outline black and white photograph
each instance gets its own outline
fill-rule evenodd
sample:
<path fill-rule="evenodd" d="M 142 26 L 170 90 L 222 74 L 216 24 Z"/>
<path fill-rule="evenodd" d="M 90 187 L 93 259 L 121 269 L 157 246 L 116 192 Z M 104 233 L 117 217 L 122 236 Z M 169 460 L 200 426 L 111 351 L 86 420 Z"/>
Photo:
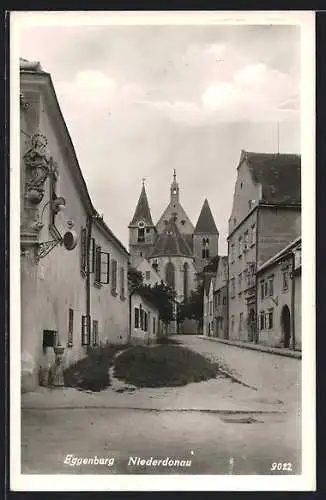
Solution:
<path fill-rule="evenodd" d="M 311 490 L 315 489 L 314 240 L 314 16 L 312 12 L 147 12 L 11 12 L 10 48 L 11 138 L 11 222 L 11 381 L 11 482 L 15 490 L 272 490 Z"/>

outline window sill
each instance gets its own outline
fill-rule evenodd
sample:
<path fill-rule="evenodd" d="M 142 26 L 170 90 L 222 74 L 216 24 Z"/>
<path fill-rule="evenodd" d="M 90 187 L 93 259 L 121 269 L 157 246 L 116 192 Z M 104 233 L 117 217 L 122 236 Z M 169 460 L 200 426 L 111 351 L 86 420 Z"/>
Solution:
<path fill-rule="evenodd" d="M 102 288 L 102 284 L 100 282 L 96 281 L 94 281 L 94 287 L 98 288 L 98 289 Z"/>

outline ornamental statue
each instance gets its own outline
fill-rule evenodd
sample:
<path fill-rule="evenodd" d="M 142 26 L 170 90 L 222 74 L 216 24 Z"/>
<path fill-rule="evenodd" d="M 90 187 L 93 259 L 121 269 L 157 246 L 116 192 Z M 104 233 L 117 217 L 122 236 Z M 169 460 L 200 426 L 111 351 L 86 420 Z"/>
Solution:
<path fill-rule="evenodd" d="M 39 133 L 36 134 L 31 137 L 31 147 L 24 155 L 24 160 L 26 167 L 28 170 L 26 188 L 26 198 L 33 204 L 39 204 L 43 198 L 44 194 L 44 184 L 46 180 L 51 172 L 52 162 L 51 162 L 46 150 L 47 140 L 45 136 Z"/>

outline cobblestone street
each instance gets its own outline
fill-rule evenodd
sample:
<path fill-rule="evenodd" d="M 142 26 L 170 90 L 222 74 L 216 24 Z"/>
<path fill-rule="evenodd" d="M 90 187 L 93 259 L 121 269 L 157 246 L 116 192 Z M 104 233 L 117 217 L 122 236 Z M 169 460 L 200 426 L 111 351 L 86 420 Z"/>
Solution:
<path fill-rule="evenodd" d="M 52 391 L 44 388 L 22 396 L 22 463 L 23 473 L 151 473 L 238 474 L 275 474 L 279 472 L 270 470 L 272 463 L 282 461 L 292 464 L 292 473 L 297 473 L 300 469 L 301 432 L 298 399 L 301 362 L 298 360 L 207 341 L 194 336 L 179 336 L 178 340 L 190 348 L 216 360 L 246 386 L 224 377 L 176 388 L 137 389 L 130 392 L 116 392 L 114 384 L 100 393 L 89 393 L 67 388 Z M 193 460 L 190 468 L 131 466 L 128 459 L 135 456 L 144 459 L 154 458 L 163 459 L 167 457 Z M 114 464 L 110 467 L 100 464 L 73 466 L 63 462 L 68 454 L 77 457 L 114 457 Z"/>

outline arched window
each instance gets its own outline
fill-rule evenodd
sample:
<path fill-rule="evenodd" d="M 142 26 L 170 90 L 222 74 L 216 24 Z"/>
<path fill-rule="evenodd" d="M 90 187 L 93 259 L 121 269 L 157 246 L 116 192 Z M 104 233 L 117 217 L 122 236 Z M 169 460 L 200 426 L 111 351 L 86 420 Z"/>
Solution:
<path fill-rule="evenodd" d="M 186 300 L 188 296 L 188 270 L 189 266 L 187 262 L 185 262 L 183 267 L 184 273 L 184 300 Z"/>
<path fill-rule="evenodd" d="M 174 266 L 172 262 L 168 262 L 166 266 L 165 272 L 166 276 L 166 281 L 168 285 L 174 289 L 175 287 L 175 270 Z"/>

